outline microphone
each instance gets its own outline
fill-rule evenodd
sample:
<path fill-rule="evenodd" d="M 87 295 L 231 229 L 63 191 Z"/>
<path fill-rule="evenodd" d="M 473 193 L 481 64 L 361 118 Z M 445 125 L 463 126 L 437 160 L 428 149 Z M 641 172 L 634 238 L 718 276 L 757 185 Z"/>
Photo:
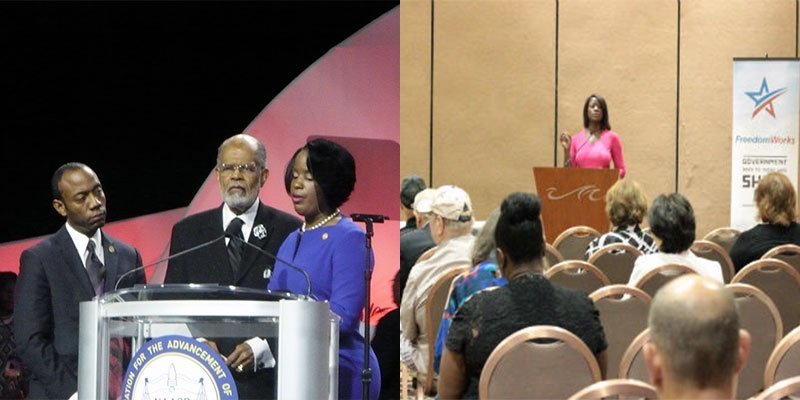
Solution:
<path fill-rule="evenodd" d="M 278 257 L 263 249 L 240 238 L 239 236 L 233 234 L 227 233 L 222 237 L 226 237 L 232 240 L 237 240 L 254 249 L 276 262 L 280 262 L 302 273 L 305 279 L 307 288 L 306 295 L 306 299 L 311 299 L 311 285 L 310 278 L 307 272 L 302 268 L 294 264 L 279 258 Z M 270 274 L 267 278 L 271 277 L 271 272 Z"/>
<path fill-rule="evenodd" d="M 390 220 L 390 217 L 382 215 L 376 214 L 350 214 L 350 218 L 354 221 L 362 222 L 366 222 L 370 221 L 374 223 L 382 223 L 386 220 Z"/>
<path fill-rule="evenodd" d="M 145 264 L 139 267 L 133 269 L 121 275 L 118 279 L 114 287 L 114 290 L 117 290 L 119 286 L 123 279 L 132 274 L 144 270 L 144 269 L 186 254 L 208 246 L 214 243 L 224 239 L 227 235 L 223 235 L 216 238 L 187 249 L 176 253 L 169 256 L 150 263 Z"/>

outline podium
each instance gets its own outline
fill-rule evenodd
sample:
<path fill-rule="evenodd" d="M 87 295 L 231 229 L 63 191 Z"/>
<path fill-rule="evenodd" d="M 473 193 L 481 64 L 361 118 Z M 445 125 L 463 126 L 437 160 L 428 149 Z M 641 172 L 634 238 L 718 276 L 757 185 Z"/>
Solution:
<path fill-rule="evenodd" d="M 561 168 L 546 167 L 534 167 L 533 172 L 537 193 L 542 203 L 542 214 L 545 236 L 551 244 L 562 232 L 568 228 L 579 225 L 589 226 L 600 232 L 605 232 L 609 230 L 610 223 L 605 212 L 605 195 L 609 188 L 618 180 L 619 171 L 614 169 Z"/>
<path fill-rule="evenodd" d="M 157 342 L 159 338 L 174 338 L 171 343 L 195 342 L 193 338 L 244 338 L 261 337 L 277 343 L 277 348 L 271 348 L 277 359 L 277 399 L 336 399 L 338 394 L 338 363 L 339 317 L 329 311 L 329 303 L 303 299 L 293 294 L 228 286 L 188 284 L 169 284 L 165 285 L 146 285 L 114 291 L 80 305 L 80 346 L 78 384 L 78 399 L 108 399 L 109 374 L 113 341 L 124 341 L 127 355 L 136 370 L 144 370 L 142 361 L 147 358 L 148 344 Z M 137 397 L 131 392 L 135 374 L 127 372 L 114 380 L 121 384 L 122 399 Z M 188 371 L 172 367 L 169 381 L 173 391 Z M 212 359 L 212 354 L 192 345 L 191 349 L 211 366 L 220 367 Z M 217 387 L 217 392 L 205 390 L 204 398 L 237 399 Z M 153 384 L 158 380 L 151 375 L 146 382 Z M 223 376 L 222 368 L 216 368 L 217 375 Z M 209 379 L 198 381 L 207 386 Z M 182 397 L 173 392 L 174 399 Z"/>

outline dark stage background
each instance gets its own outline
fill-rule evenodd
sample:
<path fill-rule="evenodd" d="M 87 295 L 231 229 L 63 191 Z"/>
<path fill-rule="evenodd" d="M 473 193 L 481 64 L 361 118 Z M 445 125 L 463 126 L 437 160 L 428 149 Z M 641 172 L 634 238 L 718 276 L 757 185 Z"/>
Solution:
<path fill-rule="evenodd" d="M 0 130 L 0 152 L 5 177 L 0 202 L 0 243 L 53 233 L 64 221 L 52 208 L 49 181 L 54 170 L 67 161 L 87 162 L 98 174 L 108 197 L 109 222 L 186 206 L 214 166 L 217 146 L 229 135 L 241 132 L 276 95 L 313 62 L 343 40 L 396 5 L 398 1 L 282 2 L 220 2 L 0 3 Z M 282 176 L 283 166 L 271 165 L 272 179 Z"/>

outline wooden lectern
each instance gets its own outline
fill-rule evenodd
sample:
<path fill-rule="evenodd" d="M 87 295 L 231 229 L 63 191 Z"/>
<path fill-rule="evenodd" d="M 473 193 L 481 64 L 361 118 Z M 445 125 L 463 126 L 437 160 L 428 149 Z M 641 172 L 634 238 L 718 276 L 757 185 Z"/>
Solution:
<path fill-rule="evenodd" d="M 610 223 L 605 212 L 605 196 L 608 189 L 618 180 L 619 171 L 614 169 L 558 168 L 550 167 L 534 167 L 533 170 L 537 193 L 542 203 L 542 214 L 545 237 L 548 243 L 552 243 L 560 233 L 573 226 L 584 225 L 591 227 L 602 233 L 609 231 Z"/>

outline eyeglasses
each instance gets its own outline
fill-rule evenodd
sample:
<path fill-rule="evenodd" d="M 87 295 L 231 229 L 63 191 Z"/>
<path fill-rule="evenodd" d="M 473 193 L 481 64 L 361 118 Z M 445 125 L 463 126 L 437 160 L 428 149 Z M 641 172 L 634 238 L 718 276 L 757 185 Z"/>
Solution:
<path fill-rule="evenodd" d="M 258 163 L 240 164 L 226 164 L 224 163 L 216 168 L 218 172 L 228 174 L 234 173 L 234 171 L 239 172 L 253 174 L 259 171 L 260 167 Z"/>

